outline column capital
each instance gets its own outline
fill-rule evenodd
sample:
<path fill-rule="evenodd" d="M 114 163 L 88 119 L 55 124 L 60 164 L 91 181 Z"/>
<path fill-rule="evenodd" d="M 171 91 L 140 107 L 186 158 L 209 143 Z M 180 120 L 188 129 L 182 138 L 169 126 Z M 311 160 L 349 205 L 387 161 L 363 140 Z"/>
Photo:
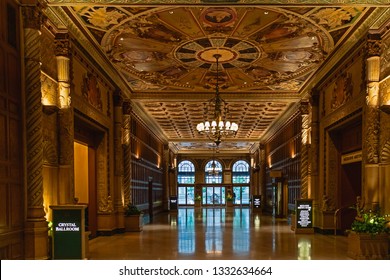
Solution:
<path fill-rule="evenodd" d="M 367 40 L 366 46 L 366 50 L 367 56 L 368 58 L 376 56 L 380 56 L 381 52 L 381 43 L 382 43 L 380 34 L 369 34 Z"/>
<path fill-rule="evenodd" d="M 126 115 L 130 115 L 132 111 L 132 106 L 130 101 L 123 101 L 122 107 L 123 109 L 123 114 Z"/>
<path fill-rule="evenodd" d="M 300 106 L 299 108 L 301 115 L 309 115 L 310 109 L 310 107 L 309 100 L 308 100 L 305 99 L 300 101 Z"/>
<path fill-rule="evenodd" d="M 122 92 L 119 90 L 115 90 L 113 97 L 114 105 L 116 107 L 122 107 L 123 101 Z"/>
<path fill-rule="evenodd" d="M 70 57 L 70 42 L 68 33 L 57 33 L 55 37 L 55 42 L 54 40 L 55 46 L 55 55 L 57 56 Z"/>
<path fill-rule="evenodd" d="M 41 28 L 41 27 L 47 19 L 47 17 L 43 14 L 42 10 L 45 8 L 44 3 L 38 1 L 36 5 L 32 6 L 25 6 L 22 8 L 23 22 L 23 27 L 26 28 L 38 30 L 42 29 Z"/>

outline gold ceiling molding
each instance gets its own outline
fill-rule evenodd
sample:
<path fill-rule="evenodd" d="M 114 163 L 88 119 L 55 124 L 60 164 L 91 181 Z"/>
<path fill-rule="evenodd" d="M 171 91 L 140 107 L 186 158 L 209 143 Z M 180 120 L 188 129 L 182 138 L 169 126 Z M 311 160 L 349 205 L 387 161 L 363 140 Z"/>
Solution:
<path fill-rule="evenodd" d="M 363 39 L 367 36 L 369 30 L 374 24 L 378 25 L 383 24 L 390 18 L 390 8 L 385 9 L 381 8 L 376 8 L 373 12 L 369 14 L 368 18 L 364 20 L 362 24 L 358 26 L 358 28 L 344 40 L 343 44 L 339 45 L 338 49 L 334 53 L 333 55 L 326 60 L 325 64 L 323 64 L 315 74 L 313 78 L 306 86 L 302 88 L 301 95 L 302 98 L 309 98 L 312 90 L 316 84 L 318 88 L 318 83 L 325 77 L 326 77 L 333 67 L 347 54 L 351 52 L 356 43 Z"/>
<path fill-rule="evenodd" d="M 236 136 L 223 142 L 220 147 L 223 152 L 244 153 L 251 151 L 261 142 L 271 137 L 295 116 L 301 99 L 309 97 L 313 88 L 319 84 L 329 71 L 359 43 L 363 42 L 368 31 L 381 26 L 390 18 L 389 0 L 311 0 L 223 0 L 142 0 L 46 0 L 49 17 L 59 29 L 68 29 L 75 45 L 85 50 L 91 58 L 96 58 L 99 69 L 105 69 L 106 75 L 122 89 L 125 98 L 132 101 L 134 117 L 163 142 L 174 148 L 175 153 L 209 153 L 212 149 L 212 142 L 196 133 L 196 124 L 203 120 L 204 104 L 214 95 L 215 75 L 215 63 L 210 59 L 216 51 L 222 52 L 221 74 L 218 78 L 222 96 L 227 101 L 233 121 L 238 122 L 240 128 Z"/>
<path fill-rule="evenodd" d="M 335 6 L 335 0 L 288 0 L 290 1 L 282 0 L 91 0 L 46 0 L 47 3 L 51 5 L 58 5 L 62 6 L 79 4 L 86 5 L 162 5 L 272 5 L 295 6 Z M 336 4 L 338 5 L 359 6 L 363 5 L 366 6 L 389 6 L 389 0 L 338 0 Z"/>

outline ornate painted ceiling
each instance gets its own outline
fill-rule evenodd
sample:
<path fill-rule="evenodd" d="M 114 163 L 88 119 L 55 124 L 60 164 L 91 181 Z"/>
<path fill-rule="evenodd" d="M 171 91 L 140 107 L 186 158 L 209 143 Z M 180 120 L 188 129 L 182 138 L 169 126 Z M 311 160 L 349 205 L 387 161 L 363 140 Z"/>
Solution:
<path fill-rule="evenodd" d="M 129 96 L 135 107 L 161 135 L 181 152 L 203 151 L 212 147 L 212 142 L 196 132 L 196 125 L 204 119 L 206 106 L 215 93 L 216 75 L 216 65 L 213 54 L 220 54 L 218 81 L 221 95 L 227 103 L 230 118 L 240 126 L 237 135 L 222 142 L 221 149 L 240 152 L 247 151 L 268 133 L 287 120 L 301 99 L 306 97 L 312 83 L 320 79 L 321 70 L 344 50 L 346 45 L 352 46 L 359 38 L 356 34 L 376 10 L 372 6 L 378 6 L 383 10 L 382 1 L 371 1 L 370 5 L 353 4 L 360 1 L 337 1 L 345 4 L 338 6 L 330 5 L 328 1 L 287 1 L 301 4 L 282 4 L 282 1 L 112 1 L 66 1 L 47 1 L 57 13 L 60 5 L 63 12 L 98 51 L 104 55 L 129 88 Z"/>

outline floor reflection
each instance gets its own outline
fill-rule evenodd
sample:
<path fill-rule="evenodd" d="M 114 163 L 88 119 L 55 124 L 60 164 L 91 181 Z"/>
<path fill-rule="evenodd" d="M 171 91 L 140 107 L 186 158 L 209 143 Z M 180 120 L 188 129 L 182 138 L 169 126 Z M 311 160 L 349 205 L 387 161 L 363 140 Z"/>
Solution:
<path fill-rule="evenodd" d="M 222 254 L 225 250 L 233 250 L 233 252 L 238 254 L 249 253 L 250 247 L 250 208 L 234 208 L 230 209 L 222 208 L 204 208 L 198 210 L 198 219 L 195 218 L 195 208 L 183 208 L 178 210 L 178 253 L 187 254 L 195 253 L 197 243 L 199 243 L 199 247 L 203 246 L 204 251 L 208 254 L 218 255 Z M 260 224 L 258 219 L 257 228 Z"/>
<path fill-rule="evenodd" d="M 139 233 L 132 233 L 118 234 L 111 236 L 101 236 L 89 241 L 90 259 L 205 259 L 255 259 L 264 260 L 268 259 L 301 260 L 336 259 L 349 259 L 346 255 L 347 249 L 347 240 L 345 236 L 339 236 L 319 234 L 295 234 L 291 229 L 286 219 L 280 219 L 258 213 L 252 213 L 251 209 L 243 207 L 206 207 L 200 208 L 184 207 L 175 212 L 168 212 L 155 217 L 152 223 L 145 225 L 143 231 Z"/>

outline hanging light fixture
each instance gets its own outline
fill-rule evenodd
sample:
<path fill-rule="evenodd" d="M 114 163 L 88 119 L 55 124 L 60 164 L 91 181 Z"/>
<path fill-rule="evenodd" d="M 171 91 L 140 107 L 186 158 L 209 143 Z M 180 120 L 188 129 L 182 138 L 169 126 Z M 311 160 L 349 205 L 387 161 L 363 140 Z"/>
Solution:
<path fill-rule="evenodd" d="M 215 157 L 215 151 L 213 147 L 213 159 L 210 167 L 208 171 L 209 175 L 213 177 L 217 177 L 219 173 L 219 169 L 217 167 Z M 218 145 L 216 145 L 216 149 L 218 153 Z"/>
<path fill-rule="evenodd" d="M 227 103 L 220 97 L 219 90 L 219 67 L 219 58 L 222 56 L 219 54 L 214 54 L 213 56 L 216 60 L 217 75 L 216 84 L 216 93 L 214 98 L 210 99 L 208 105 L 205 110 L 206 119 L 202 122 L 197 125 L 197 130 L 200 134 L 204 134 L 218 146 L 221 142 L 221 139 L 224 137 L 234 136 L 238 130 L 238 126 L 237 124 L 226 119 L 223 119 L 228 117 Z M 208 115 L 208 109 L 214 105 L 214 112 L 212 120 L 207 119 Z M 224 106 L 224 110 L 222 113 L 222 106 Z"/>

